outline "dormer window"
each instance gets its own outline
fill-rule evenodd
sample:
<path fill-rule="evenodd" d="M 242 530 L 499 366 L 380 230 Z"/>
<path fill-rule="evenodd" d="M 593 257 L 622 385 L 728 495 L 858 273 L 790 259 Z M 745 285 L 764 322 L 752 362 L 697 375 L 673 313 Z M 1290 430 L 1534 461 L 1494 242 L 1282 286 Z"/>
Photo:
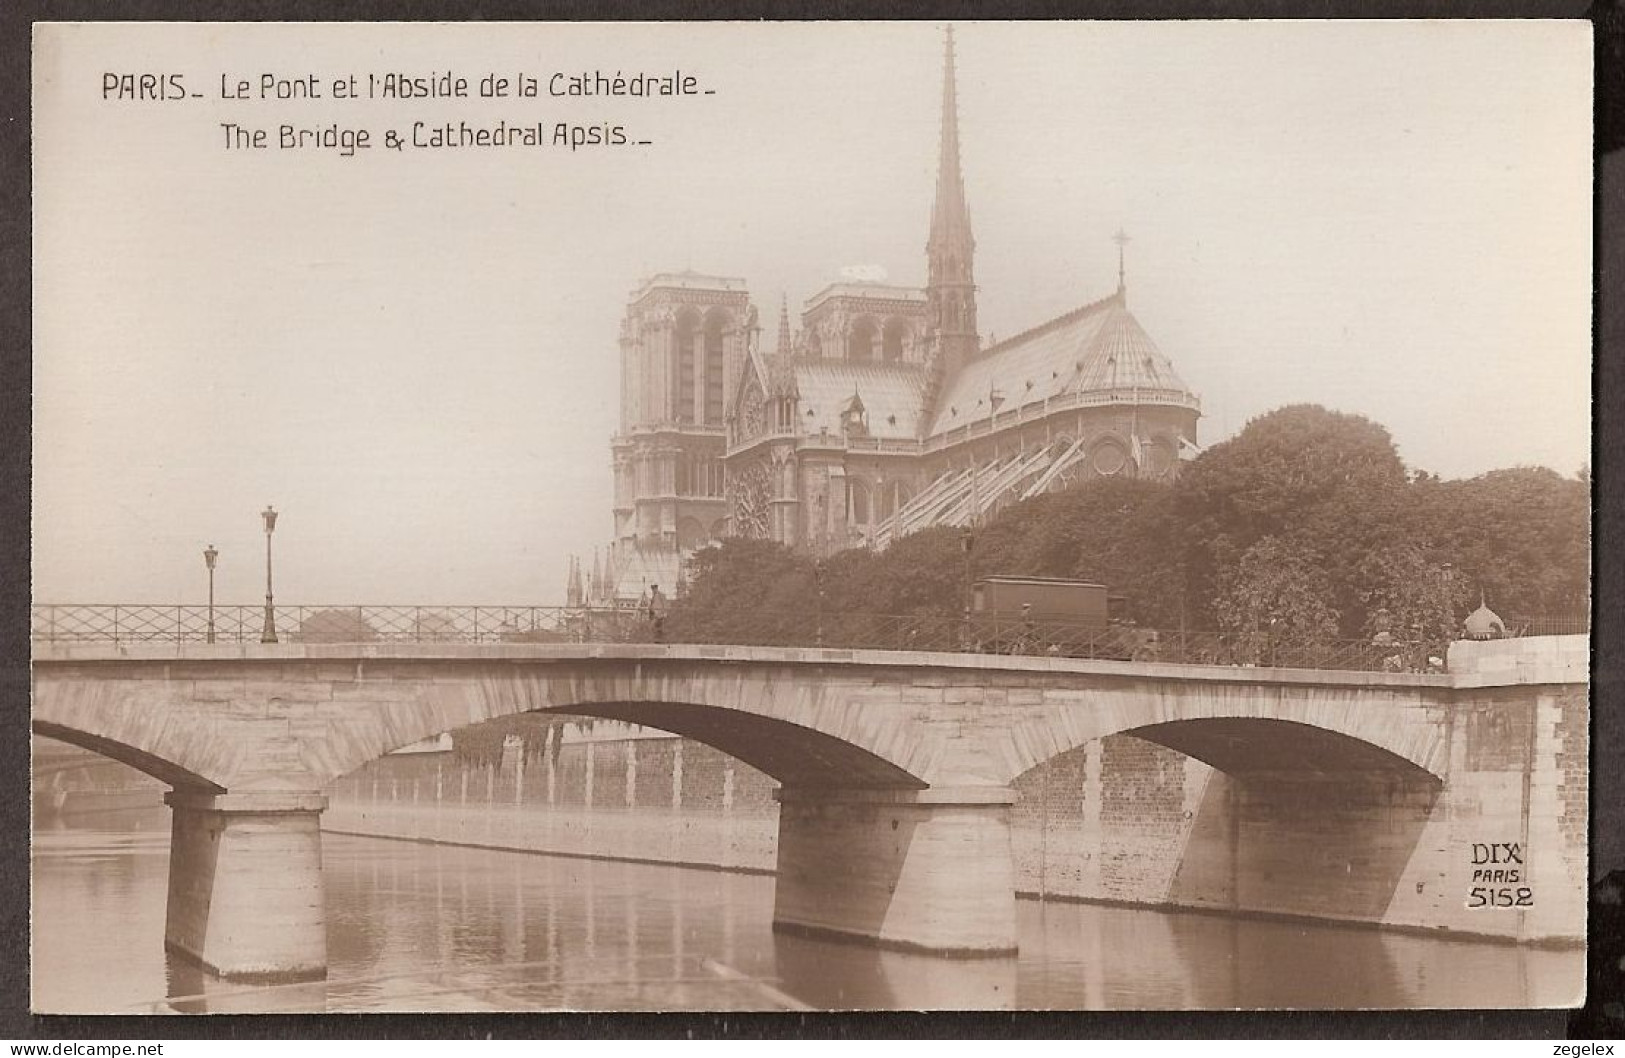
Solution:
<path fill-rule="evenodd" d="M 840 425 L 843 435 L 850 437 L 860 437 L 868 435 L 866 408 L 856 390 L 851 398 L 840 408 Z"/>

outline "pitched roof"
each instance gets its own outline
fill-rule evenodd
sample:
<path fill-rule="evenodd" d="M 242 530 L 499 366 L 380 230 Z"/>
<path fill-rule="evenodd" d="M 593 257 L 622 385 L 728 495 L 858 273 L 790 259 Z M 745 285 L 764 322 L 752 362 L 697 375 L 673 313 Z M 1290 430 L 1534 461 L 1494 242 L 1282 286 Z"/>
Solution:
<path fill-rule="evenodd" d="M 992 347 L 965 363 L 943 388 L 928 434 L 936 435 L 1027 405 L 1070 394 L 1121 394 L 1124 402 L 1187 404 L 1196 397 L 1127 308 L 1120 294 L 1082 307 Z"/>
<path fill-rule="evenodd" d="M 925 370 L 918 364 L 862 362 L 833 359 L 799 358 L 791 361 L 800 398 L 801 430 L 804 435 L 816 435 L 823 429 L 836 436 L 841 435 L 840 411 L 856 394 L 867 413 L 869 436 L 890 439 L 917 439 L 926 386 Z"/>
<path fill-rule="evenodd" d="M 606 579 L 611 581 L 610 592 L 614 597 L 622 599 L 636 599 L 654 585 L 659 585 L 668 597 L 673 596 L 681 571 L 681 557 L 677 551 L 651 546 L 646 549 L 638 541 L 617 546 L 611 556 L 611 569 Z"/>

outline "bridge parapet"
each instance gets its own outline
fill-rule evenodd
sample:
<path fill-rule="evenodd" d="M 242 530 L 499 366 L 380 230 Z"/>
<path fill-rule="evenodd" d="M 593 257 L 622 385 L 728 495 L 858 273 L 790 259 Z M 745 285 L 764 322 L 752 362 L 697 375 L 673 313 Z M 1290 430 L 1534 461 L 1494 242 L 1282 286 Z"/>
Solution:
<path fill-rule="evenodd" d="M 1548 635 L 1481 641 L 1459 641 L 1450 645 L 1449 666 L 1455 687 L 1481 687 L 1526 684 L 1583 684 L 1588 682 L 1590 670 L 1590 644 L 1588 635 Z"/>
<path fill-rule="evenodd" d="M 1447 644 L 1418 635 L 1407 641 L 1278 636 L 1274 634 L 1227 635 L 1213 630 L 1156 630 L 1137 626 L 1015 617 L 995 612 L 948 615 L 828 611 L 815 606 L 794 611 L 743 614 L 738 621 L 697 628 L 674 618 L 671 622 L 635 607 L 333 605 L 276 607 L 274 626 L 283 629 L 282 642 L 312 644 L 626 644 L 674 642 L 967 654 L 982 658 L 1012 655 L 1250 667 L 1428 672 L 1442 666 Z M 115 604 L 36 604 L 30 608 L 33 643 L 104 643 L 123 647 L 165 643 L 253 647 L 261 638 L 265 610 L 261 607 Z M 1585 634 L 1585 620 L 1523 619 L 1512 628 Z"/>
<path fill-rule="evenodd" d="M 32 660 L 37 667 L 73 663 L 230 662 L 448 662 L 678 661 L 914 668 L 960 672 L 1052 673 L 1245 683 L 1329 685 L 1410 688 L 1453 686 L 1450 674 L 1397 672 L 1368 669 L 1327 669 L 1184 663 L 1168 661 L 1129 661 L 1061 656 L 982 654 L 954 651 L 863 649 L 825 647 L 638 643 L 495 643 L 419 642 L 335 643 L 214 643 L 151 641 L 123 643 L 35 641 Z"/>

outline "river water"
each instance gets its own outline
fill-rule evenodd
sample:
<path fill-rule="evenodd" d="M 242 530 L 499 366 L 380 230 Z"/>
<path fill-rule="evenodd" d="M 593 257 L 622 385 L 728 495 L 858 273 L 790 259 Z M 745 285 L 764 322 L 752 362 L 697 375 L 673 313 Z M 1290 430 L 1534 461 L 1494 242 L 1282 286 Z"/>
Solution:
<path fill-rule="evenodd" d="M 167 809 L 111 815 L 36 829 L 33 848 L 32 998 L 38 1012 L 433 1011 L 899 1009 L 1127 1009 L 1517 1007 L 1566 1005 L 1580 996 L 1585 954 L 1351 928 L 1064 903 L 1019 902 L 1019 957 L 1005 959 L 946 960 L 776 934 L 771 929 L 773 878 L 327 834 L 324 840 L 330 971 L 325 982 L 247 987 L 211 979 L 163 952 L 168 842 Z"/>

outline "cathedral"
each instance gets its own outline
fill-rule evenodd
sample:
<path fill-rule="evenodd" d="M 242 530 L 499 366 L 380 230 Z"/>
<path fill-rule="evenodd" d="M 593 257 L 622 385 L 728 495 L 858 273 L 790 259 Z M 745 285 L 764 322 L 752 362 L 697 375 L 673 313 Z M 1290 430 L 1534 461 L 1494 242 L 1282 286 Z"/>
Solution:
<path fill-rule="evenodd" d="M 768 539 L 821 555 L 852 547 L 878 547 L 925 526 L 974 524 L 1000 507 L 1092 475 L 1172 476 L 1195 445 L 1200 403 L 1128 309 L 1120 233 L 1117 290 L 1004 340 L 984 345 L 978 328 L 973 235 L 961 170 L 952 29 L 945 46 L 938 174 L 927 242 L 924 289 L 851 279 L 828 285 L 804 304 L 796 327 L 784 302 L 769 346 L 744 280 L 685 272 L 654 275 L 632 294 L 620 328 L 621 428 L 612 441 L 614 541 L 588 574 L 572 559 L 569 586 L 570 605 L 624 605 L 659 584 L 668 596 L 682 586 L 685 556 L 725 536 Z"/>

